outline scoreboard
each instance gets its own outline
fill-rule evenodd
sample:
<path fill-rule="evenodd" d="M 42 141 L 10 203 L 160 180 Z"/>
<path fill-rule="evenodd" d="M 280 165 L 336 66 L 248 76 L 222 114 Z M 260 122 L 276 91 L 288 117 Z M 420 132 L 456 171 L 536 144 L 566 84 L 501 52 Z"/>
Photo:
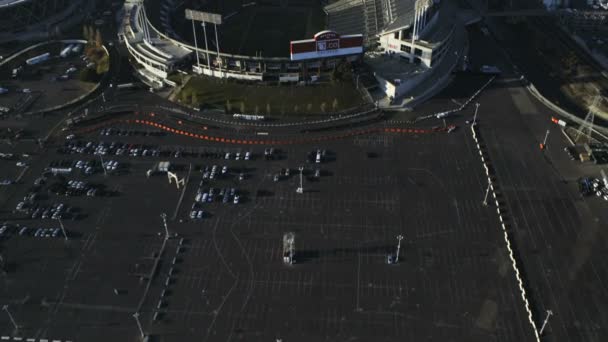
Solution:
<path fill-rule="evenodd" d="M 342 36 L 333 31 L 326 30 L 317 33 L 312 39 L 293 41 L 290 44 L 290 52 L 291 60 L 294 61 L 342 56 L 359 54 L 363 53 L 363 38 L 361 34 L 353 35 L 346 35 Z"/>

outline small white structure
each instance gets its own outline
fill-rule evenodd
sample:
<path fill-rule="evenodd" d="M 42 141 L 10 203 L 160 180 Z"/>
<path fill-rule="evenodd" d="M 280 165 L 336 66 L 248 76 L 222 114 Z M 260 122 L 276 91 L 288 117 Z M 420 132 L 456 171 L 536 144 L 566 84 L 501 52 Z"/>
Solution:
<path fill-rule="evenodd" d="M 283 239 L 283 262 L 286 264 L 291 265 L 295 263 L 295 233 L 291 232 L 289 232 L 284 234 Z"/>
<path fill-rule="evenodd" d="M 180 186 L 180 183 L 183 187 L 185 184 L 185 179 L 179 179 L 177 175 L 175 173 L 171 172 L 167 172 L 168 180 L 171 185 L 172 181 L 173 180 L 174 180 L 176 184 L 177 189 L 179 190 Z"/>

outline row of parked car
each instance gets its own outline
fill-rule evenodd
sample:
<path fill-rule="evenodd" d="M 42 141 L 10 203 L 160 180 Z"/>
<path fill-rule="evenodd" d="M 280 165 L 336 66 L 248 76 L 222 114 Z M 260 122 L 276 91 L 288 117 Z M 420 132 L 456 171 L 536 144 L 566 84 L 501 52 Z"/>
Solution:
<path fill-rule="evenodd" d="M 72 208 L 66 207 L 64 203 L 59 203 L 57 204 L 53 204 L 50 206 L 37 206 L 31 210 L 31 219 L 51 219 L 55 220 L 65 218 L 63 217 L 72 213 Z"/>
<path fill-rule="evenodd" d="M 213 180 L 220 177 L 227 175 L 229 173 L 229 169 L 227 165 L 221 166 L 221 168 L 217 165 L 214 165 L 210 166 L 201 166 L 200 171 L 202 175 L 203 180 Z M 239 177 L 244 179 L 244 174 L 243 177 Z"/>
<path fill-rule="evenodd" d="M 273 177 L 273 181 L 276 182 L 280 181 L 280 180 L 288 178 L 293 174 L 290 168 L 282 168 L 279 172 L 275 173 Z M 303 170 L 303 175 L 309 175 L 307 176 L 309 180 L 318 180 L 321 176 L 321 170 L 317 168 L 313 170 Z"/>
<path fill-rule="evenodd" d="M 58 149 L 58 153 L 67 154 L 90 154 L 104 156 L 109 155 L 137 157 L 168 157 L 181 158 L 185 157 L 198 158 L 209 158 L 229 160 L 252 160 L 254 156 L 251 151 L 239 152 L 215 152 L 205 151 L 200 153 L 173 148 L 171 149 L 164 149 L 156 145 L 144 144 L 134 144 L 118 142 L 104 142 L 82 141 L 71 139 L 65 142 L 63 147 Z"/>
<path fill-rule="evenodd" d="M 160 130 L 139 130 L 111 128 L 107 128 L 100 130 L 100 136 L 165 136 L 167 132 Z"/>
<path fill-rule="evenodd" d="M 219 200 L 221 198 L 222 203 L 226 203 L 231 202 L 235 204 L 238 204 L 240 200 L 240 197 L 235 188 L 223 188 L 217 189 L 212 187 L 207 190 L 202 190 L 200 187 L 195 197 L 195 202 L 200 203 L 210 203 L 217 199 Z"/>
<path fill-rule="evenodd" d="M 20 236 L 48 237 L 56 238 L 63 236 L 62 232 L 60 228 L 39 228 L 35 229 L 24 226 L 5 224 L 0 227 L 0 237 L 10 237 L 13 233 L 17 233 Z"/>
<path fill-rule="evenodd" d="M 579 182 L 579 188 L 581 193 L 586 196 L 597 195 L 595 196 L 600 197 L 607 201 L 608 201 L 608 189 L 605 185 L 603 181 L 598 178 L 582 178 Z"/>

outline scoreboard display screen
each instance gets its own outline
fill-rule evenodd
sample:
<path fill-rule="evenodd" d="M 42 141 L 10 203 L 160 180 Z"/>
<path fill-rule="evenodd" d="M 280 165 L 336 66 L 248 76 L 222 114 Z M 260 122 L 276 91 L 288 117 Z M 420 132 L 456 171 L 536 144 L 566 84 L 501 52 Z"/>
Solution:
<path fill-rule="evenodd" d="M 321 31 L 315 35 L 313 39 L 292 41 L 290 45 L 290 52 L 291 60 L 294 61 L 332 57 L 359 54 L 363 53 L 363 39 L 362 35 L 349 35 L 341 36 L 333 31 Z"/>

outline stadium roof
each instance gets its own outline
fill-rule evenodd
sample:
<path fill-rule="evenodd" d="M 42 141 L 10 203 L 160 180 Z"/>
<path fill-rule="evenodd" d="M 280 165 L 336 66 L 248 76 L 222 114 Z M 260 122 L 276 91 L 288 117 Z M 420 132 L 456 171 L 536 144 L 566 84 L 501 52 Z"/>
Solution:
<path fill-rule="evenodd" d="M 395 6 L 393 17 L 396 18 L 384 27 L 383 31 L 388 32 L 410 26 L 413 23 L 415 14 L 415 0 L 394 0 Z"/>
<path fill-rule="evenodd" d="M 410 26 L 414 20 L 414 16 L 416 0 L 337 0 L 324 8 L 329 17 L 328 23 L 329 28 L 343 34 L 363 33 L 367 37 L 372 37 L 381 32 L 385 32 L 404 28 Z M 434 0 L 423 0 L 431 2 Z"/>

